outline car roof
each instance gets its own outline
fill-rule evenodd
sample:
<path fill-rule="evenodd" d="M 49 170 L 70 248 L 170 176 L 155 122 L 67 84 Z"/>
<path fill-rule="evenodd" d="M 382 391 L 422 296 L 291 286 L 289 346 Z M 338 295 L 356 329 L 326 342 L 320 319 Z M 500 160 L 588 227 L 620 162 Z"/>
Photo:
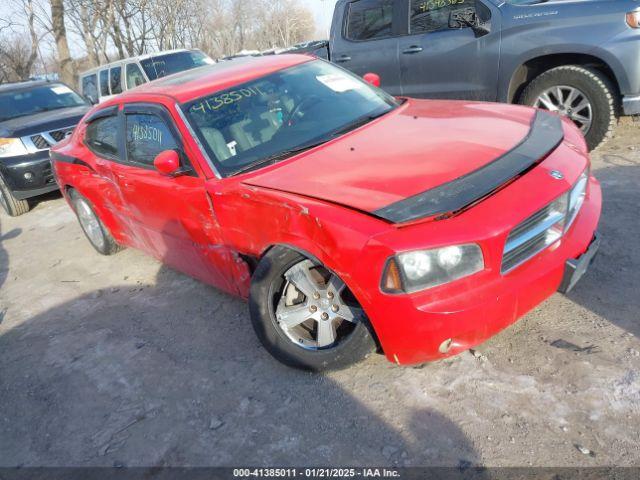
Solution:
<path fill-rule="evenodd" d="M 47 85 L 60 85 L 62 82 L 43 80 L 28 80 L 30 81 L 16 82 L 14 83 L 0 84 L 0 93 L 2 93 L 10 91 L 14 91 Z"/>
<path fill-rule="evenodd" d="M 123 93 L 108 103 L 118 103 L 122 100 L 133 101 L 142 95 L 165 95 L 173 98 L 181 104 L 197 98 L 244 83 L 279 70 L 314 60 L 314 56 L 294 54 L 291 55 L 264 56 L 258 57 L 243 57 L 200 67 L 170 75 L 134 88 Z"/>
<path fill-rule="evenodd" d="M 136 56 L 129 57 L 105 64 L 100 65 L 84 71 L 79 73 L 79 77 L 86 76 L 84 75 L 97 73 L 99 71 L 107 69 L 113 66 L 121 65 L 124 63 L 128 63 L 140 61 L 145 60 L 149 58 L 161 56 L 174 53 L 185 52 L 192 51 L 190 52 L 199 51 L 198 49 L 173 49 L 171 50 L 166 50 L 157 52 L 153 52 L 140 55 Z"/>

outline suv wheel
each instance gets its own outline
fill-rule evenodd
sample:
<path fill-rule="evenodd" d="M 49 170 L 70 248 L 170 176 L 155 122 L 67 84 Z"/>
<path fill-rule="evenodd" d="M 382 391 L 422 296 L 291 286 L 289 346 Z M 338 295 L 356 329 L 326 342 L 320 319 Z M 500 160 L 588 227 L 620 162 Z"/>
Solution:
<path fill-rule="evenodd" d="M 15 217 L 27 213 L 30 209 L 28 201 L 16 199 L 11 191 L 4 181 L 4 180 L 0 175 L 0 203 L 9 216 Z"/>
<path fill-rule="evenodd" d="M 570 65 L 553 68 L 535 78 L 525 89 L 520 99 L 520 103 L 560 113 L 570 118 L 582 132 L 590 150 L 594 150 L 605 140 L 611 137 L 616 121 L 616 112 L 615 89 L 606 75 L 599 71 L 591 68 Z"/>
<path fill-rule="evenodd" d="M 307 370 L 320 371 L 344 368 L 362 360 L 375 350 L 376 343 L 369 329 L 369 324 L 363 309 L 341 279 L 326 268 L 287 248 L 275 247 L 267 253 L 259 263 L 252 279 L 249 302 L 251 320 L 258 337 L 266 349 L 278 360 L 287 365 Z"/>
<path fill-rule="evenodd" d="M 69 192 L 70 199 L 82 229 L 85 235 L 92 245 L 100 254 L 107 255 L 111 255 L 118 252 L 121 248 L 115 241 L 95 212 L 89 201 L 75 190 L 71 189 Z"/>

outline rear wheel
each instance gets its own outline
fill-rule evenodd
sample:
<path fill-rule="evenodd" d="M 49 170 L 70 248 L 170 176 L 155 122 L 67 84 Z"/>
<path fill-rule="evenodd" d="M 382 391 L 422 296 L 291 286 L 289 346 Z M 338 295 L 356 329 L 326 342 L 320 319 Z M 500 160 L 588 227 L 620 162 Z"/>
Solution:
<path fill-rule="evenodd" d="M 95 249 L 100 253 L 104 255 L 111 255 L 121 250 L 121 248 L 115 241 L 95 212 L 89 201 L 75 190 L 69 190 L 70 199 L 82 229 L 85 235 Z"/>
<path fill-rule="evenodd" d="M 298 368 L 315 371 L 339 369 L 357 363 L 375 350 L 376 343 L 369 329 L 369 323 L 363 310 L 353 295 L 340 278 L 323 266 L 290 249 L 276 247 L 268 252 L 259 263 L 253 276 L 250 294 L 250 312 L 253 325 L 257 335 L 267 350 L 282 363 Z"/>
<path fill-rule="evenodd" d="M 30 208 L 27 200 L 20 200 L 14 197 L 14 196 L 2 177 L 0 175 L 0 204 L 7 213 L 9 215 L 15 217 L 27 213 Z"/>
<path fill-rule="evenodd" d="M 595 69 L 574 65 L 568 65 L 551 69 L 535 78 L 525 89 L 520 99 L 520 103 L 560 113 L 570 118 L 582 132 L 590 150 L 597 148 L 601 143 L 611 136 L 616 123 L 616 112 L 615 89 L 608 77 L 601 72 Z"/>

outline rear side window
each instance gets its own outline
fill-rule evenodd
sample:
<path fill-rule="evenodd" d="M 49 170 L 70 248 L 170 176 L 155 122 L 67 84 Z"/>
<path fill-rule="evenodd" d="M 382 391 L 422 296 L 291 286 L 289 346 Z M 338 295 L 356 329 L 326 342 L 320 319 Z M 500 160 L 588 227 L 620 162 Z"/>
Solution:
<path fill-rule="evenodd" d="M 110 95 L 109 86 L 109 75 L 108 70 L 103 70 L 99 72 L 100 88 L 100 95 L 103 96 L 108 96 Z"/>
<path fill-rule="evenodd" d="M 118 94 L 122 92 L 121 75 L 121 67 L 119 66 L 110 69 L 110 85 L 112 94 Z"/>
<path fill-rule="evenodd" d="M 354 40 L 366 40 L 377 39 L 392 36 L 392 30 L 393 10 L 394 0 L 360 0 L 349 4 L 349 8 L 347 24 L 347 38 Z"/>
<path fill-rule="evenodd" d="M 135 63 L 131 63 L 126 66 L 126 85 L 128 90 L 144 83 L 146 83 L 142 72 L 139 66 Z"/>
<path fill-rule="evenodd" d="M 97 87 L 97 78 L 96 74 L 86 76 L 82 78 L 82 94 L 87 98 L 91 99 L 91 101 L 96 102 L 99 98 Z"/>
<path fill-rule="evenodd" d="M 118 152 L 117 144 L 118 116 L 110 116 L 97 119 L 88 125 L 85 134 L 85 142 L 88 147 L 98 155 L 109 157 L 116 157 Z"/>
<path fill-rule="evenodd" d="M 152 165 L 155 158 L 159 153 L 165 150 L 174 150 L 178 149 L 177 143 L 170 129 L 164 120 L 155 114 L 136 114 L 126 114 L 126 143 L 127 157 L 128 161 L 150 166 Z"/>
<path fill-rule="evenodd" d="M 449 29 L 450 27 L 450 17 L 452 12 L 470 7 L 474 10 L 475 0 L 411 0 L 410 19 L 410 33 L 421 33 Z M 460 25 L 456 22 L 455 28 L 460 28 Z"/>

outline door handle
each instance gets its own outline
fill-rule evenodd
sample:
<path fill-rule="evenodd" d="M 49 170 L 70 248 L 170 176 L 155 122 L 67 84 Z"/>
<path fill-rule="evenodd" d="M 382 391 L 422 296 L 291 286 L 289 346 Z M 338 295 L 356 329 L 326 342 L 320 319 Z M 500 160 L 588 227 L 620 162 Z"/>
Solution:
<path fill-rule="evenodd" d="M 401 53 L 406 54 L 413 54 L 418 53 L 423 51 L 423 48 L 419 46 L 414 45 L 407 48 Z"/>
<path fill-rule="evenodd" d="M 342 55 L 337 59 L 334 61 L 337 63 L 342 63 L 346 62 L 351 61 L 351 57 L 347 55 Z"/>

